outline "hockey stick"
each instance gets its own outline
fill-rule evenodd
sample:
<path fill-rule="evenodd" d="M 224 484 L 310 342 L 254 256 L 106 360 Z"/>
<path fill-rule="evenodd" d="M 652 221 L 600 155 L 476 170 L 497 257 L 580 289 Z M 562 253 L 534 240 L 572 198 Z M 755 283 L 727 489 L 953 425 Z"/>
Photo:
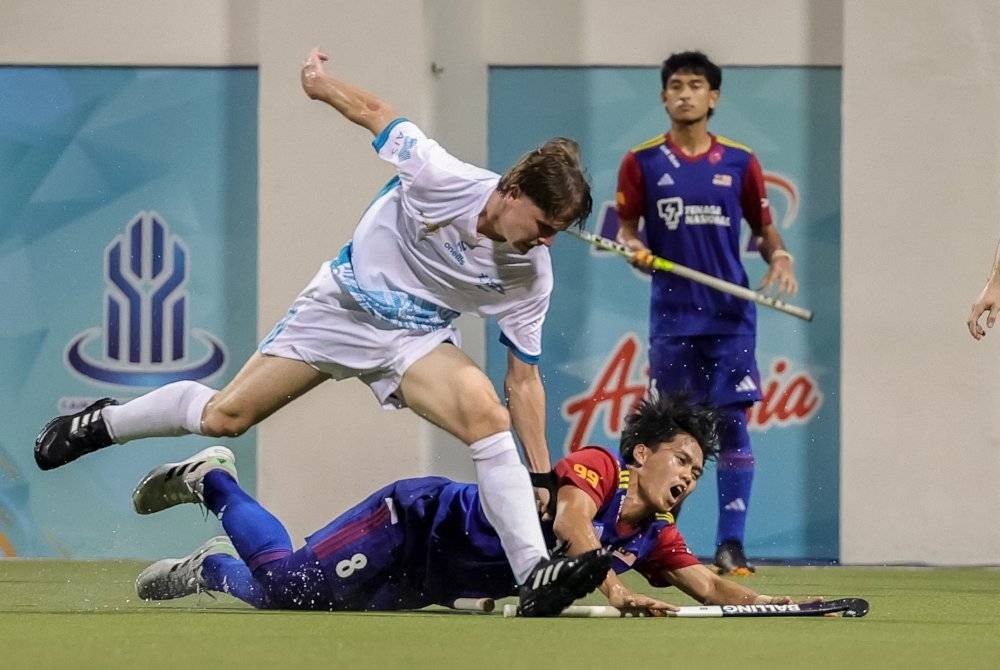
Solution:
<path fill-rule="evenodd" d="M 781 300 L 676 263 L 657 256 L 652 256 L 651 269 L 669 272 L 736 297 L 763 305 L 810 322 L 813 317 L 812 311 L 804 308 L 789 304 Z M 616 253 L 630 259 L 634 253 L 624 245 L 617 242 L 586 231 L 569 228 L 567 232 L 595 247 Z"/>
<path fill-rule="evenodd" d="M 610 606 L 569 606 L 559 616 L 574 618 L 637 618 L 656 617 L 703 618 L 736 617 L 792 617 L 838 615 L 849 618 L 861 618 L 869 612 L 869 602 L 860 598 L 846 598 L 837 600 L 781 605 L 733 605 L 711 606 L 684 606 L 675 611 L 652 611 L 645 609 L 620 609 Z M 518 616 L 516 605 L 509 604 L 504 606 L 503 615 L 506 618 Z"/>
<path fill-rule="evenodd" d="M 495 599 L 484 597 L 482 598 L 459 598 L 453 601 L 450 607 L 455 610 L 467 612 L 490 613 L 494 611 L 495 607 Z"/>

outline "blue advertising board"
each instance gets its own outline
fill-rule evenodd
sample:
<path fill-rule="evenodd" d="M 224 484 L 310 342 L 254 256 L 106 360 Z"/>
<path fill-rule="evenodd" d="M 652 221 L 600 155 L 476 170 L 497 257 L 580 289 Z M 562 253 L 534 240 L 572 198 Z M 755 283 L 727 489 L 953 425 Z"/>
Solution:
<path fill-rule="evenodd" d="M 131 510 L 130 492 L 145 471 L 164 461 L 181 459 L 215 441 L 208 438 L 158 439 L 109 448 L 51 472 L 39 472 L 32 457 L 33 438 L 51 416 L 76 411 L 98 398 L 109 396 L 126 401 L 166 383 L 189 378 L 214 386 L 230 378 L 254 349 L 256 336 L 257 233 L 257 71 L 253 69 L 0 67 L 0 313 L 4 322 L 0 346 L 0 556 L 139 557 L 182 555 L 218 530 L 215 520 L 205 521 L 200 510 L 178 508 L 153 517 L 140 517 Z M 235 449 L 245 485 L 253 489 L 255 473 L 254 435 L 227 442 Z"/>
<path fill-rule="evenodd" d="M 746 548 L 750 556 L 788 560 L 837 560 L 839 526 L 840 196 L 840 69 L 802 67 L 725 68 L 721 100 L 709 129 L 752 147 L 763 166 L 775 222 L 795 258 L 801 289 L 794 301 L 815 311 L 815 321 L 808 323 L 758 307 L 758 362 L 764 399 L 751 409 L 749 423 L 757 466 L 747 525 Z M 556 276 L 552 304 L 545 325 L 541 368 L 548 397 L 547 437 L 553 459 L 586 444 L 616 447 L 624 416 L 647 387 L 648 277 L 630 268 L 620 257 L 594 250 L 564 234 L 551 249 Z M 670 123 L 661 104 L 659 68 L 602 68 L 495 67 L 489 77 L 489 160 L 491 169 L 502 173 L 524 152 L 554 136 L 569 136 L 580 142 L 593 187 L 595 207 L 587 228 L 613 238 L 617 228 L 614 199 L 619 163 L 630 148 L 668 129 Z M 714 469 L 709 469 L 686 506 L 678 524 L 696 554 L 712 555 L 717 512 Z M 495 325 L 489 326 L 486 368 L 499 386 L 507 360 Z M 766 268 L 744 223 L 742 255 L 753 285 L 763 277 Z"/>

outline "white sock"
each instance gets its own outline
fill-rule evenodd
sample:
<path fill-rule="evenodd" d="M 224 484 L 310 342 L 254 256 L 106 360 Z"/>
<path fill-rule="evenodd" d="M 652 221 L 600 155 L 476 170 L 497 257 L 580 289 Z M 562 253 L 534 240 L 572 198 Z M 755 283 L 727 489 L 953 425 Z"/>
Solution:
<path fill-rule="evenodd" d="M 180 381 L 163 386 L 124 404 L 105 407 L 102 411 L 102 416 L 113 440 L 118 444 L 124 444 L 131 440 L 148 437 L 176 436 L 188 434 L 201 434 L 201 418 L 204 407 L 218 391 L 193 381 Z"/>
<path fill-rule="evenodd" d="M 505 431 L 477 441 L 470 446 L 476 470 L 482 508 L 487 519 L 497 532 L 518 583 L 523 583 L 540 560 L 548 556 L 534 500 L 533 492 L 527 470 L 521 463 L 511 431 Z"/>

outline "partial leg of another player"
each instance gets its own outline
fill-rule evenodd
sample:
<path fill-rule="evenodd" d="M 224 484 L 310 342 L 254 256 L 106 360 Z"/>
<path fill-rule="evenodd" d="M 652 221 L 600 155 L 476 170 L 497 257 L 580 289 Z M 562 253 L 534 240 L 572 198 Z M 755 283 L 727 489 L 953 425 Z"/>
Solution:
<path fill-rule="evenodd" d="M 722 574 L 747 575 L 755 570 L 748 562 L 743 549 L 744 534 L 755 467 L 755 462 L 746 423 L 746 409 L 742 406 L 730 406 L 720 408 L 721 420 L 719 426 L 720 451 L 717 469 L 719 516 L 716 540 L 715 564 Z"/>
<path fill-rule="evenodd" d="M 511 429 L 509 412 L 501 403 L 489 378 L 461 350 L 450 344 L 442 344 L 408 368 L 403 376 L 399 391 L 411 409 L 468 444 L 475 464 L 483 511 L 497 533 L 518 583 L 522 584 L 522 609 L 526 614 L 555 615 L 571 602 L 596 588 L 610 566 L 610 559 L 601 552 L 550 561 L 541 531 L 529 476 L 519 457 Z M 554 563 L 560 567 L 545 570 Z"/>
<path fill-rule="evenodd" d="M 548 556 L 533 502 L 533 494 L 527 471 L 520 460 L 511 430 L 509 413 L 501 403 L 490 380 L 466 354 L 452 344 L 442 344 L 413 364 L 403 376 L 399 392 L 413 411 L 454 435 L 470 446 L 486 517 L 498 532 L 516 578 L 522 583 L 538 562 Z"/>
<path fill-rule="evenodd" d="M 193 381 L 180 381 L 158 388 L 123 405 L 106 398 L 75 414 L 55 418 L 44 427 L 36 440 L 35 459 L 41 469 L 46 470 L 64 465 L 83 455 L 111 445 L 149 437 L 176 436 L 190 434 L 233 437 L 241 434 L 254 425 L 327 379 L 327 375 L 301 361 L 264 355 L 256 351 L 233 380 L 219 391 Z"/>
<path fill-rule="evenodd" d="M 140 574 L 136 586 L 140 597 L 153 600 L 176 598 L 205 590 L 229 593 L 257 608 L 310 609 L 332 609 L 326 580 L 318 563 L 306 547 L 294 553 L 287 531 L 279 520 L 239 487 L 232 453 L 223 447 L 211 447 L 179 463 L 168 463 L 153 469 L 139 484 L 133 494 L 133 503 L 139 513 L 148 514 L 177 504 L 203 502 L 222 522 L 228 536 L 214 538 L 183 559 L 164 559 L 153 564 Z"/>

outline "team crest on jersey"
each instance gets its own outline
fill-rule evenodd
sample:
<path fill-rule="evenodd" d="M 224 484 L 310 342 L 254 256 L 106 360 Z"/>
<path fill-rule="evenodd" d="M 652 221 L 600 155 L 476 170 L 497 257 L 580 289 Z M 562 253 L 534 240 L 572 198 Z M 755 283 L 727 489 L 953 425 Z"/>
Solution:
<path fill-rule="evenodd" d="M 712 181 L 713 185 L 717 186 L 726 187 L 732 187 L 732 176 L 729 174 L 715 174 Z"/>
<path fill-rule="evenodd" d="M 154 212 L 139 212 L 126 226 L 124 232 L 113 238 L 104 251 L 103 325 L 86 329 L 72 339 L 65 352 L 65 363 L 74 372 L 92 382 L 130 387 L 155 387 L 176 381 L 204 379 L 218 372 L 226 362 L 227 354 L 221 341 L 207 331 L 190 327 L 188 296 L 186 286 L 190 272 L 189 252 L 182 239 L 171 232 L 161 216 Z"/>

